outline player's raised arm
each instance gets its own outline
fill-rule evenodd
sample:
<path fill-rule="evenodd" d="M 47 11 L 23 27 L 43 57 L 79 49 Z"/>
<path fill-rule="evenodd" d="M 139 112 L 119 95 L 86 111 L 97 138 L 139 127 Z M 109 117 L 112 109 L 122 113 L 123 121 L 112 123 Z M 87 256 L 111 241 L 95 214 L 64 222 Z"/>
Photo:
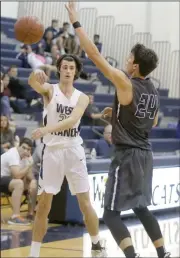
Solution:
<path fill-rule="evenodd" d="M 63 131 L 70 128 L 73 128 L 75 124 L 80 120 L 83 115 L 89 103 L 89 98 L 87 95 L 83 94 L 81 94 L 81 95 L 76 106 L 69 117 L 58 123 L 54 125 L 50 125 L 42 128 L 39 128 L 34 131 L 33 130 L 32 137 L 34 139 L 38 139 L 44 136 L 49 133 L 58 132 Z"/>
<path fill-rule="evenodd" d="M 43 72 L 45 71 L 37 70 L 35 71 L 33 71 L 30 75 L 28 79 L 28 82 L 31 87 L 37 92 L 42 95 L 46 95 L 48 96 L 52 87 L 50 84 L 46 83 L 47 81 L 47 77 L 45 73 Z"/>
<path fill-rule="evenodd" d="M 78 18 L 76 10 L 75 2 L 71 1 L 66 6 L 66 7 L 68 11 L 70 20 L 74 27 L 77 35 L 78 35 L 80 42 L 81 45 L 87 54 L 88 56 L 104 75 L 106 77 L 112 82 L 122 96 L 121 101 L 122 104 L 128 104 L 132 99 L 132 86 L 131 82 L 123 72 L 111 66 L 107 61 L 100 53 L 96 46 L 95 45 L 89 38 L 87 34 L 78 21 Z"/>

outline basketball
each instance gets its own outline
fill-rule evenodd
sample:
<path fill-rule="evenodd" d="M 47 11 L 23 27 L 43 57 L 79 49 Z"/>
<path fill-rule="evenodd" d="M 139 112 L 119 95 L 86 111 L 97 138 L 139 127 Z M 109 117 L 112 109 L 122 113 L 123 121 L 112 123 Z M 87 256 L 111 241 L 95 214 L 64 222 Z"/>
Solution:
<path fill-rule="evenodd" d="M 18 19 L 14 26 L 14 30 L 16 39 L 21 42 L 25 44 L 31 44 L 36 43 L 42 39 L 44 32 L 44 27 L 43 25 L 37 17 L 30 16 L 26 16 L 24 17 L 20 17 L 22 18 Z"/>

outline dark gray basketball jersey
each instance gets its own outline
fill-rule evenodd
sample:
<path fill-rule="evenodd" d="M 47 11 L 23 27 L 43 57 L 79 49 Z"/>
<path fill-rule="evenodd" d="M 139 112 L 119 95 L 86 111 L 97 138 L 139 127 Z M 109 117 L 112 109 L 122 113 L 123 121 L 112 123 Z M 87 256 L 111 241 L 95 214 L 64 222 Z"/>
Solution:
<path fill-rule="evenodd" d="M 158 111 L 159 105 L 159 101 L 158 92 L 149 78 L 144 80 L 139 78 L 132 78 L 131 80 L 133 88 L 133 100 L 128 106 L 124 106 L 119 103 L 116 93 L 115 96 L 112 117 L 112 140 L 114 145 L 118 145 L 126 147 L 138 147 L 144 149 L 152 149 L 148 139 L 149 134 L 152 128 L 155 117 Z"/>

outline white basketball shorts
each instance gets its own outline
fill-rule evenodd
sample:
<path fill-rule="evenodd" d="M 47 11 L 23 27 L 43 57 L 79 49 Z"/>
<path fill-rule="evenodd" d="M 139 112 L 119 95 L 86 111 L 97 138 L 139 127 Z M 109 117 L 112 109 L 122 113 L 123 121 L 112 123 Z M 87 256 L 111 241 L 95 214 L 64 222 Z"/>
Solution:
<path fill-rule="evenodd" d="M 69 186 L 72 195 L 76 195 L 78 193 L 84 193 L 89 191 L 89 184 L 87 168 L 86 163 L 86 159 L 84 149 L 80 144 L 79 146 L 63 149 L 57 147 L 59 146 L 51 147 L 44 147 L 42 154 L 42 164 L 39 178 L 38 195 L 40 195 L 43 191 L 56 195 L 61 189 L 62 184 L 65 176 L 66 176 Z"/>

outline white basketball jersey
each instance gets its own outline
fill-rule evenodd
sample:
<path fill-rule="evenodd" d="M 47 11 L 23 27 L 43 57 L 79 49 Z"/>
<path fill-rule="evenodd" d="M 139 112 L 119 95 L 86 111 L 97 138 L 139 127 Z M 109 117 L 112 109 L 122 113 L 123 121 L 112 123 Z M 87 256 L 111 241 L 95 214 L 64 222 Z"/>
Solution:
<path fill-rule="evenodd" d="M 62 121 L 70 116 L 73 110 L 76 106 L 78 101 L 81 94 L 81 92 L 76 89 L 74 91 L 72 95 L 69 99 L 65 96 L 59 88 L 59 84 L 55 84 L 54 86 L 53 84 L 53 94 L 52 98 L 50 102 L 44 109 L 43 115 L 44 121 L 44 125 L 54 125 L 61 121 Z M 81 118 L 74 126 L 73 128 L 70 128 L 63 131 L 59 132 L 50 133 L 43 137 L 43 141 L 45 145 L 49 146 L 53 146 L 57 145 L 62 148 L 72 147 L 75 146 L 80 145 L 84 142 L 83 141 L 79 134 L 80 128 L 79 129 L 80 123 Z"/>

